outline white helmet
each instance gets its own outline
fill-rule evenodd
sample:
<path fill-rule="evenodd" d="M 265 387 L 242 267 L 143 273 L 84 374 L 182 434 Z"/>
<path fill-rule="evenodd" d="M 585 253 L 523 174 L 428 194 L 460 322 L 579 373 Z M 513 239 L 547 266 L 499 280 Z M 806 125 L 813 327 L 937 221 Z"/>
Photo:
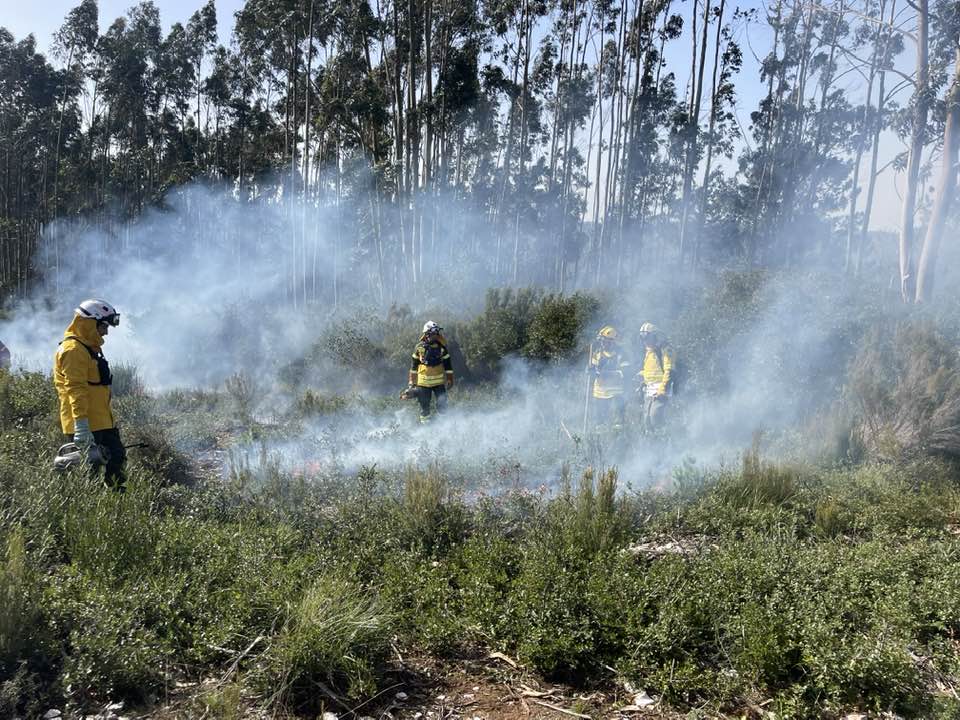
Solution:
<path fill-rule="evenodd" d="M 422 334 L 426 335 L 439 334 L 444 330 L 436 322 L 432 321 L 427 321 L 423 327 Z"/>
<path fill-rule="evenodd" d="M 659 330 L 654 324 L 649 322 L 644 322 L 641 326 L 638 333 L 642 336 L 644 335 L 655 334 L 659 332 Z"/>
<path fill-rule="evenodd" d="M 89 299 L 82 302 L 75 310 L 75 314 L 80 317 L 95 319 L 98 322 L 104 322 L 114 327 L 119 325 L 120 315 L 113 306 L 105 301 L 97 299 Z"/>

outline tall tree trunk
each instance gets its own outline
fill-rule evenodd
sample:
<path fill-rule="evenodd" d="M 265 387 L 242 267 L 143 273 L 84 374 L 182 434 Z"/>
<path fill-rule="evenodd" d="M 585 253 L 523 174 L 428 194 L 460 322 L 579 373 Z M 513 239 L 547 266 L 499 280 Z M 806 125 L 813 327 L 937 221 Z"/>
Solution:
<path fill-rule="evenodd" d="M 530 17 L 529 0 L 523 0 L 521 25 L 523 41 L 523 69 L 520 100 L 520 151 L 518 167 L 518 175 L 522 178 L 526 178 L 526 158 L 528 135 L 527 101 L 530 63 L 531 56 L 530 47 L 532 39 L 532 23 Z M 518 202 L 515 209 L 514 228 L 514 245 L 512 275 L 514 285 L 519 284 L 520 209 L 522 205 Z"/>
<path fill-rule="evenodd" d="M 911 302 L 914 298 L 914 285 L 912 250 L 914 234 L 914 218 L 917 198 L 919 170 L 924 147 L 929 103 L 929 87 L 928 31 L 929 27 L 928 0 L 916 0 L 917 19 L 916 48 L 916 82 L 913 100 L 914 105 L 907 170 L 906 188 L 902 205 L 901 224 L 898 247 L 901 296 L 904 302 Z"/>
<path fill-rule="evenodd" d="M 957 163 L 960 146 L 960 49 L 957 48 L 953 81 L 945 100 L 947 114 L 943 138 L 941 169 L 937 192 L 917 268 L 917 277 L 915 301 L 918 303 L 931 301 L 932 296 L 937 256 L 945 224 L 957 188 Z M 952 44 L 956 47 L 960 40 L 960 36 L 955 36 Z"/>
<path fill-rule="evenodd" d="M 310 0 L 309 8 L 308 31 L 307 58 L 305 84 L 304 143 L 303 178 L 302 223 L 302 234 L 304 279 L 303 284 L 303 304 L 307 306 L 307 285 L 306 278 L 307 256 L 307 218 L 308 208 L 311 204 L 309 200 L 310 192 L 310 164 L 311 160 L 310 149 L 312 77 L 313 40 L 314 18 L 314 0 Z"/>
<path fill-rule="evenodd" d="M 701 189 L 701 193 L 697 236 L 694 242 L 692 264 L 696 266 L 703 237 L 709 196 L 710 175 L 712 168 L 712 164 L 715 141 L 714 135 L 717 115 L 719 111 L 717 95 L 718 91 L 717 80 L 720 61 L 720 51 L 722 35 L 723 18 L 725 6 L 725 0 L 720 0 L 716 21 L 717 23 L 711 83 L 711 106 L 707 137 L 707 152 Z"/>
<path fill-rule="evenodd" d="M 693 176 L 696 168 L 699 151 L 698 145 L 699 125 L 708 38 L 708 32 L 710 5 L 710 0 L 704 0 L 703 28 L 700 49 L 699 67 L 696 76 L 691 78 L 691 82 L 695 82 L 695 90 L 691 93 L 692 103 L 687 131 L 688 132 L 686 159 L 684 170 L 681 206 L 679 258 L 679 262 L 682 266 L 687 244 L 688 218 Z M 696 45 L 694 51 L 694 64 L 696 67 Z M 718 24 L 718 39 L 719 37 L 719 22 Z"/>
<path fill-rule="evenodd" d="M 601 197 L 600 186 L 603 151 L 603 135 L 604 131 L 602 79 L 603 75 L 604 24 L 602 17 L 600 24 L 600 55 L 598 59 L 596 98 L 596 111 L 591 119 L 590 135 L 589 139 L 590 149 L 588 153 L 586 168 L 589 173 L 590 159 L 593 143 L 593 117 L 599 116 L 599 127 L 597 135 L 597 155 L 594 179 L 594 196 L 592 218 L 592 227 L 593 243 L 597 256 L 595 284 L 599 284 L 603 260 L 602 238 L 599 225 Z"/>
<path fill-rule="evenodd" d="M 64 88 L 61 99 L 60 105 L 56 140 L 54 170 L 54 188 L 51 215 L 55 219 L 59 212 L 59 194 L 60 160 L 62 141 L 62 134 L 67 94 L 67 86 L 65 78 Z M 55 269 L 56 285 L 55 290 L 58 298 L 60 293 L 60 287 L 59 283 L 60 273 L 59 232 L 55 231 L 53 235 Z M 65 74 L 69 77 L 74 51 L 74 44 L 70 46 Z"/>
<path fill-rule="evenodd" d="M 433 81 L 432 77 L 433 69 L 432 42 L 432 14 L 433 0 L 424 0 L 424 82 L 426 106 L 424 149 L 423 185 L 429 191 L 431 183 L 433 155 L 433 110 L 432 106 L 433 96 Z"/>
<path fill-rule="evenodd" d="M 400 0 L 394 0 L 392 16 L 394 44 L 393 63 L 393 88 L 394 112 L 393 116 L 394 136 L 394 157 L 396 168 L 397 193 L 400 198 L 404 196 L 406 187 L 405 178 L 404 106 L 402 84 L 402 67 L 403 61 L 399 43 L 400 36 L 399 15 L 400 11 L 399 4 Z M 385 44 L 385 32 L 380 41 Z"/>
<path fill-rule="evenodd" d="M 878 177 L 879 145 L 880 136 L 884 125 L 884 115 L 887 101 L 885 86 L 886 71 L 884 63 L 880 63 L 877 108 L 876 116 L 871 129 L 871 158 L 864 212 L 855 254 L 855 274 L 859 275 L 862 269 L 863 253 L 867 240 L 875 195 L 876 182 Z M 893 0 L 890 5 L 889 23 L 892 28 L 896 12 L 896 0 Z M 888 30 L 884 39 L 884 52 L 882 57 L 886 58 L 891 35 Z"/>
<path fill-rule="evenodd" d="M 572 190 L 572 154 L 574 143 L 575 127 L 572 114 L 568 112 L 568 118 L 564 128 L 564 167 L 561 191 L 562 195 L 561 227 L 557 245 L 557 287 L 559 292 L 563 293 L 565 288 L 566 262 L 566 235 L 568 220 L 569 201 Z M 572 83 L 577 50 L 577 44 L 580 25 L 578 11 L 578 0 L 573 0 L 572 7 L 572 18 L 571 39 L 568 74 L 568 81 Z"/>
<path fill-rule="evenodd" d="M 849 202 L 847 235 L 844 262 L 844 271 L 850 273 L 853 268 L 853 257 L 858 229 L 856 219 L 856 209 L 860 195 L 859 178 L 862 160 L 866 148 L 867 136 L 873 120 L 871 112 L 871 107 L 873 88 L 877 73 L 878 59 L 881 52 L 880 41 L 883 28 L 882 22 L 885 11 L 885 0 L 880 0 L 879 13 L 880 20 L 877 24 L 874 36 L 873 47 L 868 74 L 868 81 L 860 136 L 858 140 L 854 163 L 851 176 L 851 189 Z"/>

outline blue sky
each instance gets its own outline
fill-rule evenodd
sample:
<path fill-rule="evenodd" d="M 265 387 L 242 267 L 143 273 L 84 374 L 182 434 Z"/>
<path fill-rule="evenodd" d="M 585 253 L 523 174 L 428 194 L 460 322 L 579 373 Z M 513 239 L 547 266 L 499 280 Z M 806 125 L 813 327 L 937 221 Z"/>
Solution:
<path fill-rule="evenodd" d="M 80 0 L 0 0 L 0 25 L 5 26 L 19 39 L 32 32 L 35 36 L 41 49 L 48 48 L 54 34 L 69 11 L 79 4 Z M 204 4 L 206 0 L 155 0 L 165 29 L 177 22 L 185 23 L 194 12 Z M 218 19 L 218 29 L 222 42 L 228 44 L 233 22 L 233 14 L 244 5 L 244 0 L 215 0 Z M 137 4 L 136 0 L 98 0 L 101 32 L 118 17 L 124 15 L 131 6 Z"/>

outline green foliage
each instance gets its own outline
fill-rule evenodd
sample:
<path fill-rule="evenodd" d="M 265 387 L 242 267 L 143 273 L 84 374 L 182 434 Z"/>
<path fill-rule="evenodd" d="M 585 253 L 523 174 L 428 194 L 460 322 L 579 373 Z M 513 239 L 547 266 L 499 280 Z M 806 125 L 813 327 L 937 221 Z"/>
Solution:
<path fill-rule="evenodd" d="M 282 628 L 265 655 L 264 686 L 272 691 L 275 701 L 285 705 L 299 705 L 306 700 L 316 697 L 315 679 L 321 678 L 334 687 L 346 687 L 351 698 L 374 694 L 375 686 L 375 667 L 388 650 L 390 625 L 375 601 L 365 592 L 348 582 L 332 577 L 318 577 L 287 614 Z"/>
<path fill-rule="evenodd" d="M 53 627 L 68 649 L 61 672 L 61 681 L 72 702 L 82 707 L 88 707 L 105 698 L 119 698 L 141 702 L 160 689 L 164 682 L 164 668 L 172 658 L 169 647 L 142 613 L 137 596 L 121 585 L 116 585 L 107 578 L 100 579 L 73 566 L 64 566 L 52 579 L 46 603 Z"/>
<path fill-rule="evenodd" d="M 588 295 L 577 293 L 568 297 L 552 295 L 544 297 L 531 321 L 527 330 L 527 340 L 522 349 L 523 356 L 542 361 L 569 361 L 582 347 L 582 337 L 585 329 L 593 320 L 600 307 L 599 301 Z"/>
<path fill-rule="evenodd" d="M 479 379 L 497 378 L 503 359 L 509 356 L 522 356 L 542 362 L 561 362 L 570 360 L 583 350 L 582 341 L 583 333 L 600 308 L 600 302 L 592 296 L 579 293 L 569 296 L 546 294 L 536 289 L 493 289 L 487 290 L 485 310 L 468 323 L 459 325 L 457 336 L 472 375 Z"/>
<path fill-rule="evenodd" d="M 296 402 L 296 411 L 298 416 L 303 417 L 309 417 L 317 415 L 332 414 L 345 410 L 347 406 L 346 400 L 340 395 L 329 396 L 320 394 L 308 388 Z"/>
<path fill-rule="evenodd" d="M 473 376 L 484 379 L 495 378 L 499 372 L 501 362 L 506 356 L 519 355 L 528 340 L 528 329 L 543 298 L 542 291 L 530 288 L 517 290 L 492 288 L 487 291 L 484 310 L 470 322 L 458 328 L 458 338 L 465 351 L 465 358 Z"/>
<path fill-rule="evenodd" d="M 41 373 L 21 373 L 13 374 L 2 372 L 0 376 L 0 427 L 14 427 L 35 430 L 46 427 L 58 410 L 57 396 L 49 376 Z"/>
<path fill-rule="evenodd" d="M 224 381 L 224 391 L 238 420 L 247 426 L 252 423 L 252 418 L 260 393 L 253 378 L 243 373 L 238 373 L 231 376 Z"/>
<path fill-rule="evenodd" d="M 0 570 L 0 678 L 22 684 L 33 681 L 33 674 L 44 669 L 43 655 L 52 650 L 46 630 L 37 580 L 29 565 L 25 543 L 25 534 L 20 526 L 11 527 L 5 538 L 5 552 Z M 11 703 L 8 708 L 11 712 L 16 709 L 17 703 Z M 4 708 L 4 701 L 0 699 L 0 708 Z"/>
<path fill-rule="evenodd" d="M 537 288 L 514 290 L 493 288 L 487 292 L 484 310 L 469 320 L 461 320 L 440 309 L 431 316 L 442 320 L 455 373 L 469 382 L 497 380 L 501 372 L 503 361 L 509 357 L 523 357 L 540 364 L 569 362 L 585 350 L 582 340 L 584 332 L 599 310 L 601 302 L 589 294 L 578 293 L 568 296 L 548 294 Z M 285 387 L 299 396 L 293 409 L 299 417 L 337 412 L 366 401 L 362 398 L 371 391 L 393 393 L 406 376 L 412 350 L 420 335 L 421 322 L 406 308 L 393 306 L 385 317 L 371 310 L 360 310 L 338 318 L 327 327 L 303 357 L 285 366 L 279 373 Z M 302 386 L 314 382 L 324 387 L 301 390 Z M 326 379 L 332 374 L 338 379 L 332 384 Z"/>
<path fill-rule="evenodd" d="M 146 393 L 144 383 L 135 366 L 120 363 L 111 367 L 112 382 L 111 391 L 114 398 L 123 398 L 129 396 L 142 396 Z"/>
<path fill-rule="evenodd" d="M 404 475 L 403 495 L 401 509 L 402 521 L 406 531 L 408 544 L 420 547 L 427 555 L 443 549 L 461 538 L 465 530 L 462 506 L 454 500 L 455 494 L 448 479 L 437 465 L 432 465 L 423 471 L 409 466 Z"/>
<path fill-rule="evenodd" d="M 718 484 L 717 490 L 724 501 L 737 509 L 749 509 L 761 506 L 781 506 L 791 500 L 797 490 L 797 472 L 766 460 L 761 457 L 758 444 L 755 440 L 754 446 L 743 455 L 742 468 L 739 473 L 723 477 Z"/>
<path fill-rule="evenodd" d="M 200 703 L 203 714 L 217 720 L 241 720 L 244 714 L 243 705 L 243 686 L 236 682 L 230 682 L 202 697 Z"/>
<path fill-rule="evenodd" d="M 467 651 L 506 651 L 535 672 L 588 685 L 609 680 L 610 668 L 678 708 L 701 707 L 718 715 L 760 696 L 785 719 L 839 716 L 850 710 L 891 711 L 910 718 L 948 716 L 952 708 L 932 690 L 941 678 L 956 681 L 960 655 L 954 639 L 960 630 L 960 493 L 956 466 L 939 458 L 824 468 L 769 461 L 754 444 L 737 468 L 709 472 L 690 463 L 676 472 L 678 490 L 634 493 L 620 489 L 617 471 L 587 472 L 549 494 L 518 491 L 491 497 L 465 496 L 461 478 L 439 463 L 390 473 L 366 467 L 355 476 L 326 470 L 309 479 L 286 473 L 265 448 L 259 464 L 237 462 L 230 480 L 169 488 L 165 470 L 150 461 L 132 464 L 128 493 L 116 494 L 82 472 L 54 476 L 48 469 L 53 406 L 30 396 L 50 389 L 29 374 L 7 380 L 0 409 L 24 421 L 0 429 L 0 684 L 0 712 L 29 714 L 49 701 L 68 701 L 81 711 L 109 698 L 146 702 L 179 678 L 226 677 L 224 686 L 199 701 L 208 714 L 234 718 L 250 697 L 271 698 L 277 710 L 319 711 L 315 681 L 362 701 L 384 686 L 391 643 L 441 656 Z M 130 393 L 122 402 L 141 403 L 142 418 L 193 417 L 200 428 L 238 408 L 234 395 L 180 392 L 154 399 Z M 537 327 L 538 309 L 558 301 L 531 304 L 528 327 Z"/>

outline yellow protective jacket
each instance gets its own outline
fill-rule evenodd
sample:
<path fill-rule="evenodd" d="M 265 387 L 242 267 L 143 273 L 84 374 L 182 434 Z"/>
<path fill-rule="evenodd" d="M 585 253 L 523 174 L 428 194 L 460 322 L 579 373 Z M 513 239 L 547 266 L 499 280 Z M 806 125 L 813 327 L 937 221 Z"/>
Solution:
<path fill-rule="evenodd" d="M 114 428 L 114 419 L 111 408 L 111 389 L 109 384 L 100 384 L 102 380 L 98 362 L 91 354 L 88 348 L 99 355 L 103 340 L 96 328 L 96 321 L 92 318 L 75 317 L 65 332 L 64 338 L 55 354 L 53 380 L 60 400 L 60 415 L 62 431 L 66 434 L 74 433 L 74 420 L 84 418 L 88 419 L 91 431 Z"/>
<path fill-rule="evenodd" d="M 648 392 L 652 390 L 659 393 L 666 394 L 668 390 L 673 366 L 673 351 L 666 347 L 655 349 L 647 348 L 641 373 L 643 382 L 647 386 Z"/>
<path fill-rule="evenodd" d="M 410 374 L 412 381 L 415 377 L 417 387 L 437 387 L 445 384 L 447 375 L 453 375 L 451 358 L 447 349 L 445 339 L 441 336 L 438 340 L 428 341 L 423 337 L 413 351 Z"/>
<path fill-rule="evenodd" d="M 592 351 L 590 359 L 590 366 L 596 374 L 593 386 L 593 397 L 597 399 L 608 399 L 621 396 L 624 392 L 624 379 L 623 368 L 629 365 L 616 347 L 601 348 Z"/>

